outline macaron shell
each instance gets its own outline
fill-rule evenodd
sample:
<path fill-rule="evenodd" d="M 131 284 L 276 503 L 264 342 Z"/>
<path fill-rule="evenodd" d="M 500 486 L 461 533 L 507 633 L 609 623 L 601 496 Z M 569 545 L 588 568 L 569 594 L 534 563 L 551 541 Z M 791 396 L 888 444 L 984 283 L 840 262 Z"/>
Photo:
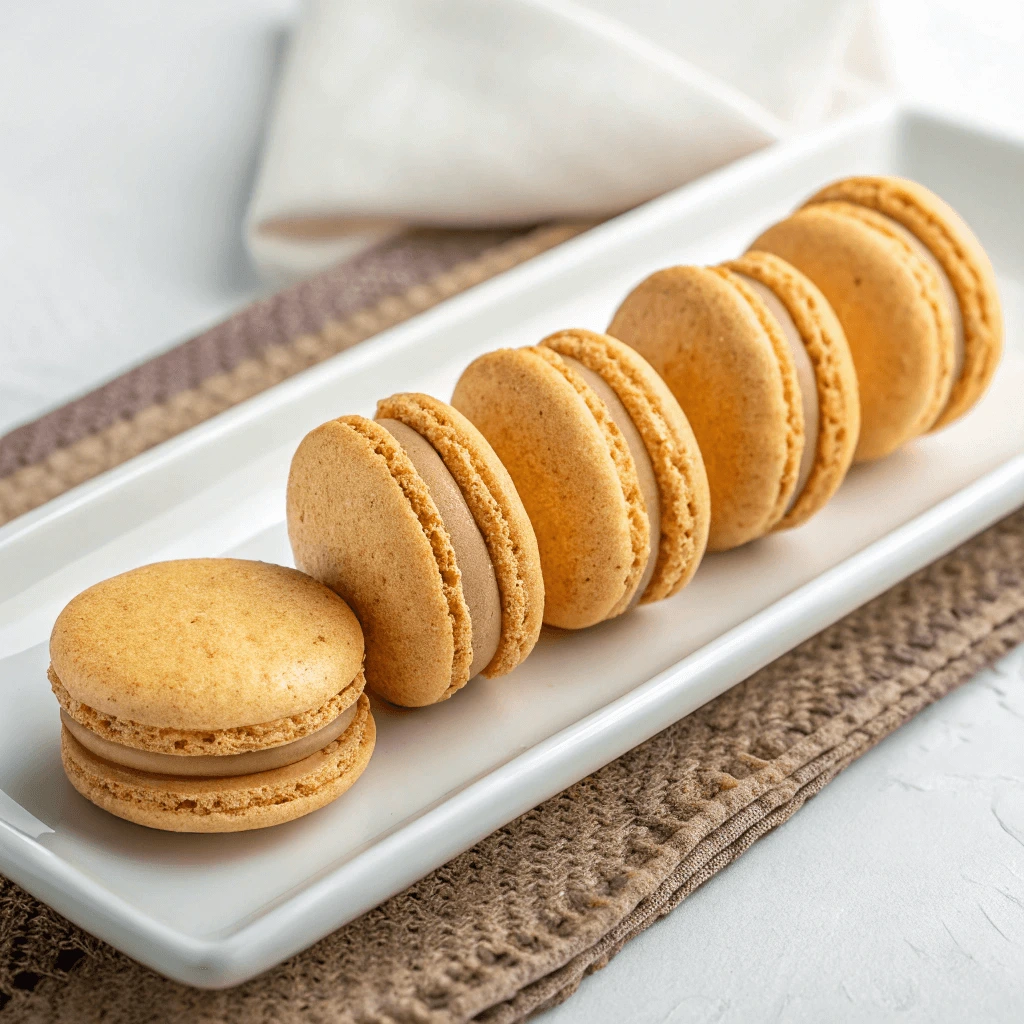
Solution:
<path fill-rule="evenodd" d="M 955 211 L 936 195 L 920 184 L 903 178 L 862 176 L 844 179 L 825 187 L 808 200 L 808 204 L 840 200 L 872 209 L 897 221 L 913 233 L 932 253 L 947 274 L 959 302 L 964 328 L 964 358 L 961 373 L 954 382 L 946 405 L 931 429 L 939 429 L 966 413 L 982 395 L 995 373 L 1003 348 L 1003 321 L 997 283 L 990 260 L 970 228 Z"/>
<path fill-rule="evenodd" d="M 647 603 L 667 598 L 684 587 L 692 577 L 706 550 L 710 521 L 710 499 L 706 472 L 697 442 L 686 416 L 663 380 L 638 352 L 613 337 L 581 329 L 571 329 L 548 336 L 541 345 L 577 360 L 608 383 L 627 410 L 645 445 L 657 480 L 660 503 L 660 537 L 653 574 L 639 603 Z"/>
<path fill-rule="evenodd" d="M 580 628 L 595 624 L 624 609 L 637 586 L 649 552 L 649 528 L 645 537 L 646 518 L 631 457 L 621 436 L 603 407 L 578 376 L 574 384 L 558 356 L 545 348 L 504 349 L 481 356 L 468 367 L 457 384 L 451 403 L 480 430 L 508 471 L 532 523 L 538 543 L 545 589 L 544 622 L 566 628 Z M 632 469 L 632 480 L 621 477 Z"/>
<path fill-rule="evenodd" d="M 885 456 L 933 426 L 951 391 L 954 360 L 953 323 L 942 297 L 938 274 L 882 216 L 869 209 L 844 202 L 823 202 L 804 207 L 769 229 L 753 242 L 749 249 L 774 253 L 796 267 L 818 287 L 834 310 L 849 343 L 858 379 L 861 410 L 861 430 L 854 461 L 865 461 Z"/>
<path fill-rule="evenodd" d="M 781 519 L 795 487 L 803 441 L 802 415 L 792 358 L 780 329 L 759 297 L 734 274 L 720 268 L 672 267 L 652 274 L 629 294 L 617 311 L 607 332 L 637 350 L 664 380 L 686 414 L 703 456 L 709 485 L 711 514 L 708 550 L 727 550 L 765 534 Z"/>
<path fill-rule="evenodd" d="M 733 271 L 757 280 L 771 290 L 785 306 L 800 335 L 815 372 L 819 413 L 819 435 L 804 442 L 816 446 L 814 465 L 802 491 L 774 529 L 787 529 L 801 525 L 825 505 L 841 484 L 852 462 L 859 438 L 860 414 L 858 383 L 850 349 L 840 323 L 824 295 L 810 280 L 785 261 L 771 254 L 753 251 L 723 265 Z"/>
<path fill-rule="evenodd" d="M 288 531 L 296 563 L 348 601 L 363 627 L 366 647 L 365 672 L 368 687 L 394 704 L 424 707 L 445 698 L 466 683 L 472 658 L 471 624 L 451 543 L 427 489 L 397 441 L 381 425 L 359 416 L 346 416 L 323 424 L 305 436 L 292 459 L 287 489 Z"/>
<path fill-rule="evenodd" d="M 531 652 L 538 639 L 543 618 L 544 590 L 539 550 L 534 530 L 510 475 L 480 431 L 457 409 L 426 394 L 397 394 L 378 403 L 377 416 L 399 420 L 415 430 L 432 445 L 459 486 L 483 536 L 497 577 L 502 603 L 502 630 L 498 649 L 483 674 L 491 678 L 510 672 Z"/>
<path fill-rule="evenodd" d="M 100 712 L 148 726 L 190 730 L 222 730 L 265 723 L 309 711 L 327 703 L 357 675 L 363 658 L 363 636 L 352 610 L 325 586 L 295 569 L 259 562 L 225 558 L 205 558 L 153 563 L 97 583 L 72 599 L 59 615 L 51 633 L 50 650 L 54 671 L 71 697 Z"/>
<path fill-rule="evenodd" d="M 80 794 L 107 812 L 140 825 L 175 832 L 232 832 L 266 827 L 298 818 L 331 802 L 347 790 L 363 772 L 373 751 L 377 731 L 366 695 L 359 698 L 357 716 L 343 735 L 323 750 L 285 767 L 246 776 L 207 779 L 163 776 L 130 769 L 96 757 L 62 727 L 61 751 L 65 773 Z"/>

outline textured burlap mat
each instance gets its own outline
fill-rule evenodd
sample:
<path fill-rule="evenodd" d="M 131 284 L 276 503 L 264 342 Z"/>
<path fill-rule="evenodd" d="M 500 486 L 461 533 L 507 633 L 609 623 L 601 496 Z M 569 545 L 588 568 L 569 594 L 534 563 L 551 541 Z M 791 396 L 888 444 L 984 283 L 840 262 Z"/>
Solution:
<path fill-rule="evenodd" d="M 795 811 L 843 768 L 917 712 L 1024 640 L 1024 515 L 1022 510 L 865 606 L 638 748 L 512 823 L 395 898 L 261 977 L 229 992 L 202 992 L 162 979 L 77 928 L 0 877 L 0 1017 L 5 1021 L 253 1021 L 396 1022 L 517 1021 L 570 995 L 586 972 L 602 966 L 627 942 Z M 142 367 L 90 397 L 0 440 L 0 505 L 10 517 L 180 430 L 389 324 L 566 237 L 574 228 L 550 228 L 512 239 L 478 235 L 415 241 L 368 256 L 355 265 L 360 286 L 348 293 L 352 265 L 253 307 L 213 331 L 166 356 L 163 370 Z M 448 253 L 426 275 L 416 263 L 446 244 Z"/>

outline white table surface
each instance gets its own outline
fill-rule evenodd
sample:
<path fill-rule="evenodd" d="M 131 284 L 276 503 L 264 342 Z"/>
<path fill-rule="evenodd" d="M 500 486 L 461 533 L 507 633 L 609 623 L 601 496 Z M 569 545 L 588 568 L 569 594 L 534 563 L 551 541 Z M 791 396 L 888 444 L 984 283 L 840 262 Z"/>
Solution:
<path fill-rule="evenodd" d="M 282 43 L 296 8 L 295 0 L 207 0 L 203 4 L 54 0 L 20 3 L 0 4 L 0 133 L 0 299 L 6 327 L 0 336 L 0 432 L 42 413 L 216 321 L 265 289 L 249 267 L 241 242 L 241 222 Z M 1024 648 L 915 719 L 840 776 L 776 833 L 767 837 L 584 983 L 572 1000 L 543 1017 L 545 1024 L 794 1021 L 1018 1021 L 1024 1018 Z M 901 40 L 896 76 L 917 97 L 1022 130 L 1024 126 L 1024 7 L 995 0 L 887 0 L 882 21 Z"/>

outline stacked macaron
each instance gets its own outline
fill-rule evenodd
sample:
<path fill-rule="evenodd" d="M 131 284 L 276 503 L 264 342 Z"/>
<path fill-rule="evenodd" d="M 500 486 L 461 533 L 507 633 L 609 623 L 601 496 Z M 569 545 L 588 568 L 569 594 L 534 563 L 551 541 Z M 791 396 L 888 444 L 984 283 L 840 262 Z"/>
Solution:
<path fill-rule="evenodd" d="M 61 612 L 51 633 L 49 681 L 60 706 L 63 765 L 74 787 L 96 805 L 127 820 L 165 830 L 193 832 L 239 831 L 285 822 L 325 805 L 349 788 L 365 768 L 374 747 L 375 725 L 364 690 L 362 633 L 353 612 L 332 590 L 292 568 L 234 559 L 192 559 L 147 565 L 99 583 L 76 596 Z"/>
<path fill-rule="evenodd" d="M 375 418 L 344 414 L 307 433 L 293 457 L 286 489 L 288 532 L 298 570 L 230 559 L 203 559 L 150 565 L 97 585 L 71 601 L 53 627 L 50 680 L 61 707 L 63 762 L 74 787 L 100 807 L 137 823 L 172 830 L 225 831 L 275 824 L 318 808 L 346 790 L 364 769 L 374 745 L 375 727 L 363 686 L 393 704 L 420 708 L 449 698 L 477 676 L 506 676 L 532 652 L 543 625 L 583 629 L 678 593 L 693 577 L 706 550 L 722 551 L 806 522 L 830 501 L 854 461 L 876 458 L 963 415 L 981 396 L 998 363 L 1003 329 L 993 271 L 976 238 L 952 210 L 918 184 L 891 178 L 850 178 L 825 188 L 789 217 L 770 228 L 740 257 L 713 267 L 673 266 L 646 277 L 621 303 L 606 333 L 568 328 L 527 347 L 487 352 L 464 370 L 449 404 L 423 394 L 400 393 L 378 402 Z"/>

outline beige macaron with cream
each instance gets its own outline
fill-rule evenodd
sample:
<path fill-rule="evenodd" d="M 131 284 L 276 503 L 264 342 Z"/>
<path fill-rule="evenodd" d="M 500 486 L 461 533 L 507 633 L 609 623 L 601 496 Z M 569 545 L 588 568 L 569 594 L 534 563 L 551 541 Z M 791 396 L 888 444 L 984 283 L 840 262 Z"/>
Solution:
<path fill-rule="evenodd" d="M 660 373 L 691 422 L 707 468 L 711 498 L 710 550 L 727 550 L 774 531 L 800 525 L 822 508 L 839 486 L 851 463 L 859 429 L 858 385 L 844 333 L 826 299 L 803 275 L 779 258 L 763 254 L 752 254 L 717 267 L 671 267 L 649 276 L 628 295 L 615 314 L 608 332 L 635 348 Z"/>
<path fill-rule="evenodd" d="M 663 381 L 638 354 L 612 337 L 580 328 L 554 333 L 536 346 L 491 352 L 475 360 L 459 378 L 452 401 L 483 433 L 508 469 L 536 530 L 545 582 L 545 623 L 566 628 L 583 628 L 620 614 L 636 604 L 660 600 L 678 592 L 692 577 L 705 551 L 710 514 L 707 481 L 700 452 L 687 419 Z"/>
<path fill-rule="evenodd" d="M 397 394 L 378 403 L 376 420 L 347 415 L 323 424 L 305 437 L 293 457 L 288 483 L 287 508 L 289 535 L 297 564 L 345 598 L 360 619 L 366 638 L 367 686 L 387 700 L 403 706 L 423 706 L 447 698 L 478 674 L 492 677 L 508 673 L 529 654 L 537 640 L 542 620 L 544 589 L 535 534 L 512 480 L 481 433 L 455 409 L 425 394 Z"/>
<path fill-rule="evenodd" d="M 989 259 L 969 227 L 945 202 L 921 185 L 901 178 L 864 176 L 844 179 L 822 189 L 789 217 L 765 231 L 752 243 L 751 250 L 772 252 L 790 262 L 813 281 L 833 306 L 850 344 L 860 384 L 862 430 L 856 460 L 881 458 L 915 437 L 948 424 L 966 413 L 984 393 L 997 367 L 1002 349 L 1003 325 L 997 286 Z"/>
<path fill-rule="evenodd" d="M 285 822 L 315 810 L 344 793 L 363 772 L 374 747 L 375 726 L 363 688 L 363 640 L 358 622 L 346 604 L 326 587 L 295 569 L 236 559 L 189 559 L 147 565 L 96 584 L 74 598 L 58 616 L 51 635 L 49 681 L 61 708 L 63 765 L 71 783 L 90 801 L 120 818 L 158 829 L 188 832 L 236 832 Z"/>

